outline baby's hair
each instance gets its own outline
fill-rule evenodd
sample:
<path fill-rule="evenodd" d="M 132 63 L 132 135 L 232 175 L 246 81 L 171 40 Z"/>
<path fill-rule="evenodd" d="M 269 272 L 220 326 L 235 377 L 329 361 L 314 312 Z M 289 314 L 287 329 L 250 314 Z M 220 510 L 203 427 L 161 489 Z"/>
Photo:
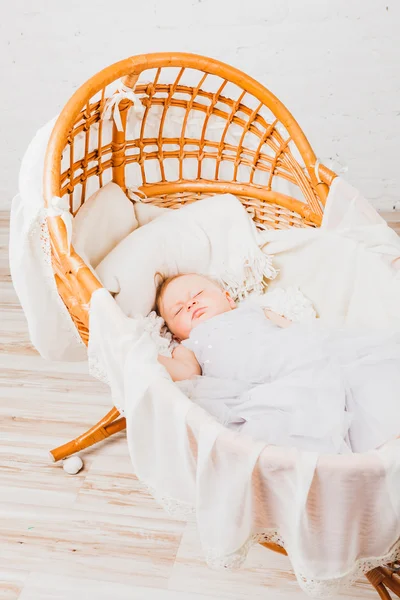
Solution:
<path fill-rule="evenodd" d="M 195 273 L 182 273 L 177 275 L 171 276 L 166 276 L 159 272 L 157 272 L 154 279 L 156 284 L 156 288 L 155 309 L 157 314 L 161 316 L 161 305 L 162 299 L 166 289 L 171 282 L 177 279 L 186 275 L 199 275 L 203 277 L 213 283 L 217 286 L 223 291 L 224 289 L 220 282 L 208 276 Z M 157 277 L 158 281 L 156 282 Z"/>
<path fill-rule="evenodd" d="M 162 298 L 167 287 L 171 282 L 183 275 L 180 274 L 172 276 L 166 276 L 158 271 L 155 275 L 155 282 L 158 277 L 158 281 L 156 284 L 156 288 L 155 307 L 157 314 L 161 316 L 161 306 Z"/>

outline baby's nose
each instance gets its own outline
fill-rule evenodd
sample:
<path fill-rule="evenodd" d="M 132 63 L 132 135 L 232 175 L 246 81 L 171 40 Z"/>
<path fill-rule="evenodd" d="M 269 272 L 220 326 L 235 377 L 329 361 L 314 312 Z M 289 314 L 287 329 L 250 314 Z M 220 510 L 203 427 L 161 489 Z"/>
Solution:
<path fill-rule="evenodd" d="M 194 299 L 191 299 L 187 304 L 187 308 L 189 311 L 191 307 L 197 303 L 198 302 Z"/>

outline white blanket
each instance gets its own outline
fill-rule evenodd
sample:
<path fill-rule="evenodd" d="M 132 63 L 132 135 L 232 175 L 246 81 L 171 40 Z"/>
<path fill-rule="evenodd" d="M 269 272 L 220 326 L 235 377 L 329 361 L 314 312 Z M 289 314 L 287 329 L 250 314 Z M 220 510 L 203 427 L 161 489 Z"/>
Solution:
<path fill-rule="evenodd" d="M 242 565 L 251 544 L 264 539 L 280 543 L 286 548 L 299 582 L 304 590 L 318 598 L 336 594 L 361 574 L 376 566 L 400 558 L 400 440 L 392 441 L 377 451 L 347 456 L 319 456 L 315 453 L 268 446 L 225 428 L 200 407 L 193 404 L 177 387 L 157 360 L 157 347 L 140 321 L 126 318 L 106 290 L 98 290 L 92 298 L 90 325 L 90 359 L 93 370 L 106 372 L 110 382 L 114 403 L 126 413 L 129 450 L 135 472 L 167 510 L 176 514 L 195 514 L 205 555 L 210 566 L 234 568 Z M 316 303 L 322 317 L 333 320 L 338 306 L 351 308 L 350 312 L 343 311 L 339 319 L 351 323 L 381 324 L 391 319 L 399 325 L 400 292 L 398 274 L 389 264 L 400 253 L 399 241 L 383 223 L 373 223 L 370 218 L 362 227 L 342 232 L 310 231 L 267 232 L 268 249 L 285 268 L 280 275 L 281 281 L 289 281 L 286 266 L 300 287 L 306 286 L 306 295 Z M 347 184 L 337 181 L 328 200 L 327 212 L 331 223 L 338 223 L 339 215 L 334 213 L 336 199 L 343 217 L 340 194 L 349 190 Z M 293 248 L 311 258 L 312 277 L 307 278 L 307 264 L 294 259 Z M 337 289 L 334 297 L 323 288 L 331 282 Z M 368 286 L 369 275 L 379 278 L 379 286 Z M 354 284 L 350 295 L 346 290 L 350 283 Z M 348 264 L 355 257 L 355 265 Z"/>
<path fill-rule="evenodd" d="M 392 267 L 392 262 L 400 256 L 400 238 L 357 190 L 338 177 L 333 183 L 329 194 L 321 228 L 315 229 L 302 229 L 274 230 L 262 232 L 260 238 L 264 252 L 274 257 L 273 262 L 280 272 L 278 277 L 269 284 L 270 291 L 291 285 L 298 286 L 304 295 L 311 300 L 318 316 L 333 324 L 343 324 L 356 327 L 365 325 L 376 329 L 400 327 L 400 271 Z"/>
<path fill-rule="evenodd" d="M 138 329 L 135 322 L 125 317 L 106 290 L 100 290 L 93 295 L 90 327 L 92 360 L 99 361 L 109 374 L 114 404 L 124 409 L 127 422 L 127 438 L 134 471 L 166 509 L 175 516 L 195 514 L 206 559 L 211 567 L 235 568 L 242 564 L 252 543 L 264 539 L 280 543 L 286 548 L 299 581 L 304 590 L 318 598 L 339 592 L 362 572 L 400 557 L 400 498 L 397 491 L 400 484 L 400 443 L 393 442 L 381 450 L 365 454 L 320 457 L 313 453 L 269 446 L 228 430 L 180 392 L 156 359 L 157 351 L 149 334 Z"/>

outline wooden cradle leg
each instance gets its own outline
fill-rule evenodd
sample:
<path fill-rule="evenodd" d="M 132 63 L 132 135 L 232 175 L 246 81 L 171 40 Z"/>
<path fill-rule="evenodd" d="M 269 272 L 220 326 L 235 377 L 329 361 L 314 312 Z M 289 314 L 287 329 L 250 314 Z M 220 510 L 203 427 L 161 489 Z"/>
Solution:
<path fill-rule="evenodd" d="M 392 600 L 392 596 L 387 589 L 391 590 L 396 596 L 400 598 L 400 584 L 399 569 L 391 567 L 391 565 L 387 567 L 378 567 L 366 573 L 366 577 L 377 591 L 382 600 Z"/>
<path fill-rule="evenodd" d="M 80 436 L 65 444 L 50 451 L 51 456 L 55 462 L 63 459 L 79 451 L 89 447 L 103 440 L 113 434 L 121 431 L 126 428 L 126 421 L 124 417 L 117 418 L 120 414 L 118 410 L 115 407 L 104 416 L 98 423 Z"/>
<path fill-rule="evenodd" d="M 287 554 L 284 548 L 275 543 L 271 542 L 260 542 L 258 543 L 268 549 L 280 554 L 287 555 Z"/>

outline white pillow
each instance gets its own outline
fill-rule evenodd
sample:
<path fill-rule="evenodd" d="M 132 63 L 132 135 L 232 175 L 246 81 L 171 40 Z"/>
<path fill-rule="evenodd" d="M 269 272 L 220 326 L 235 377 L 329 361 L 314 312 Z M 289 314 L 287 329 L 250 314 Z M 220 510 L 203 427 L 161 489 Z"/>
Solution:
<path fill-rule="evenodd" d="M 94 268 L 100 263 L 103 259 L 121 240 L 139 226 L 135 214 L 134 206 L 117 184 L 110 182 L 92 195 L 82 206 L 75 217 L 73 223 L 72 243 L 77 253 Z"/>
<path fill-rule="evenodd" d="M 231 293 L 235 299 L 253 290 L 262 292 L 267 284 L 266 278 L 271 279 L 277 276 L 270 257 L 259 250 L 255 225 L 238 199 L 228 193 L 194 202 L 178 210 L 169 211 L 128 235 L 101 263 L 96 271 L 104 286 L 112 293 L 116 294 L 116 301 L 129 317 L 138 314 L 147 315 L 154 306 L 156 287 L 155 275 L 158 271 L 167 276 L 183 273 L 197 273 L 211 276 L 219 280 Z"/>
<path fill-rule="evenodd" d="M 155 206 L 151 203 L 137 202 L 134 205 L 135 213 L 139 228 L 149 223 L 153 220 L 163 215 L 172 210 L 171 209 Z"/>

